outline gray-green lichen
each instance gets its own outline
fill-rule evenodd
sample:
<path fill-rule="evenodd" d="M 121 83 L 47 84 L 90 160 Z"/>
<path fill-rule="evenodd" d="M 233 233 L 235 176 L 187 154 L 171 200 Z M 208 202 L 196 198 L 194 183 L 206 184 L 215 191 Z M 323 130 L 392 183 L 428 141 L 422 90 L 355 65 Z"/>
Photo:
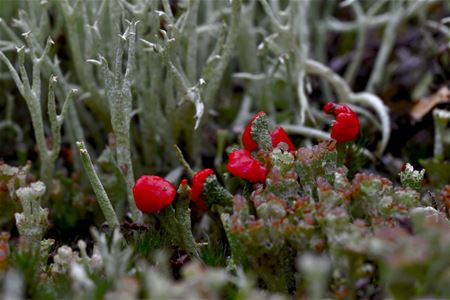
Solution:
<path fill-rule="evenodd" d="M 16 191 L 16 195 L 19 199 L 22 207 L 22 213 L 16 213 L 15 216 L 16 224 L 20 235 L 29 241 L 30 245 L 39 246 L 40 242 L 44 235 L 49 225 L 48 216 L 48 209 L 45 209 L 40 206 L 40 202 L 45 193 L 46 188 L 43 182 L 39 181 L 30 184 L 30 186 L 22 187 Z"/>
<path fill-rule="evenodd" d="M 416 190 L 420 190 L 425 173 L 425 169 L 419 170 L 421 171 L 415 170 L 414 171 L 414 167 L 411 164 L 407 163 L 406 164 L 403 171 L 399 173 L 401 183 L 404 188 L 409 187 Z"/>

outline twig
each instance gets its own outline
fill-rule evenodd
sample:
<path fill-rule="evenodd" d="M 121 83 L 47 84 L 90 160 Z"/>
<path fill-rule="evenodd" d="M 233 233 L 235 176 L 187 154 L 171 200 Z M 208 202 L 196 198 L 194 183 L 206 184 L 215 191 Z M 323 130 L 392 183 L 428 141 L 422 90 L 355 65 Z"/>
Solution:
<path fill-rule="evenodd" d="M 193 177 L 195 173 L 192 169 L 188 163 L 185 159 L 182 153 L 182 152 L 177 145 L 174 145 L 175 151 L 176 151 L 176 155 L 182 165 L 188 174 L 191 178 Z"/>
<path fill-rule="evenodd" d="M 314 128 L 303 126 L 286 124 L 282 124 L 283 130 L 284 128 L 287 133 L 293 134 L 297 134 L 312 138 L 313 138 L 321 140 L 330 140 L 331 138 L 329 133 Z"/>
<path fill-rule="evenodd" d="M 309 27 L 308 23 L 309 1 L 304 0 L 298 2 L 299 7 L 298 16 L 290 15 L 291 18 L 298 18 L 299 36 L 300 41 L 299 50 L 299 71 L 297 77 L 297 91 L 299 102 L 300 107 L 299 118 L 299 124 L 304 126 L 305 120 L 305 116 L 307 112 L 311 120 L 315 123 L 314 117 L 311 113 L 308 100 L 305 91 L 305 82 L 306 78 L 305 67 L 305 63 L 308 57 L 309 53 Z"/>
<path fill-rule="evenodd" d="M 327 28 L 331 31 L 339 32 L 343 33 L 358 30 L 359 26 L 358 22 L 353 21 L 347 22 L 341 21 L 333 18 L 329 18 L 326 22 Z M 404 17 L 408 18 L 414 15 L 418 12 L 423 10 L 432 5 L 437 0 L 430 0 L 428 1 L 409 1 L 409 5 L 405 12 Z M 382 26 L 386 24 L 391 20 L 392 16 L 390 12 L 371 17 L 366 20 L 368 28 L 374 28 Z M 398 1 L 390 1 L 391 3 Z M 376 6 L 377 10 L 380 8 Z M 378 2 L 383 2 L 381 1 L 375 1 Z M 375 11 L 373 14 L 377 13 Z"/>
<path fill-rule="evenodd" d="M 381 47 L 377 55 L 374 67 L 371 73 L 370 77 L 366 86 L 366 91 L 373 92 L 379 83 L 382 77 L 385 66 L 393 47 L 395 41 L 396 33 L 398 27 L 404 15 L 404 10 L 400 2 L 392 1 L 391 4 L 391 8 L 390 19 L 384 31 Z"/>
<path fill-rule="evenodd" d="M 356 20 L 359 24 L 357 36 L 357 42 L 356 49 L 352 58 L 352 62 L 347 68 L 344 77 L 348 84 L 352 85 L 362 60 L 367 40 L 367 29 L 368 29 L 366 21 L 367 17 L 363 11 L 358 1 L 352 2 L 352 7 L 356 15 Z"/>
<path fill-rule="evenodd" d="M 268 16 L 272 24 L 275 28 L 278 31 L 282 32 L 286 32 L 289 30 L 289 26 L 281 24 L 271 7 L 268 3 L 267 0 L 260 0 L 261 5 L 262 5 L 264 10 Z"/>

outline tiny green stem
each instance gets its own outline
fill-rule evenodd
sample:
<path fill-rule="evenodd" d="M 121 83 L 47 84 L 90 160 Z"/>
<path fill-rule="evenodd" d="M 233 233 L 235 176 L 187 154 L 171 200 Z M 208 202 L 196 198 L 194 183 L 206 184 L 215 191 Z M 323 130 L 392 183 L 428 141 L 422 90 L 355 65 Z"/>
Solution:
<path fill-rule="evenodd" d="M 159 216 L 158 216 L 163 224 L 168 230 L 170 232 L 172 241 L 179 247 L 187 252 L 188 254 L 198 258 L 200 257 L 193 235 L 191 230 L 189 210 L 188 208 L 186 209 L 183 204 L 176 205 L 177 211 L 171 205 L 165 208 Z"/>
<path fill-rule="evenodd" d="M 347 155 L 348 151 L 348 143 L 337 143 L 336 146 L 337 154 L 338 152 L 337 161 L 338 165 L 345 165 Z"/>
<path fill-rule="evenodd" d="M 183 246 L 185 250 L 197 258 L 200 257 L 199 253 L 194 237 L 192 233 L 190 213 L 191 213 L 189 205 L 191 199 L 191 195 L 188 191 L 188 187 L 181 184 L 178 190 L 178 197 L 175 203 L 175 215 L 178 223 L 180 234 L 181 232 L 180 238 Z"/>
<path fill-rule="evenodd" d="M 185 159 L 182 152 L 178 146 L 176 145 L 174 145 L 175 151 L 176 151 L 176 155 L 179 160 L 185 169 L 191 179 L 193 177 L 195 173 L 192 169 L 188 163 Z"/>

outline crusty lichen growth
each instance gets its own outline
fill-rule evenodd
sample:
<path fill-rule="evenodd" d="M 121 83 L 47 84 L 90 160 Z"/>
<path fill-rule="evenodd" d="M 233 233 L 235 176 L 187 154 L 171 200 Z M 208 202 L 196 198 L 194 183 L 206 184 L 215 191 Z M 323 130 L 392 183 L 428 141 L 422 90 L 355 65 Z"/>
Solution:
<path fill-rule="evenodd" d="M 225 207 L 229 207 L 232 202 L 232 194 L 219 183 L 216 175 L 211 175 L 204 181 L 204 188 L 202 194 L 206 201 L 205 201 L 212 210 L 215 211 L 217 210 L 220 211 Z"/>
<path fill-rule="evenodd" d="M 42 239 L 49 225 L 48 216 L 48 209 L 43 209 L 40 205 L 41 199 L 45 193 L 46 188 L 43 182 L 39 181 L 30 184 L 29 186 L 19 188 L 16 192 L 16 196 L 19 198 L 22 208 L 22 213 L 16 213 L 15 218 L 18 231 L 21 236 L 28 240 L 30 246 L 39 247 L 41 239 Z"/>
<path fill-rule="evenodd" d="M 411 164 L 407 163 L 406 164 L 403 171 L 399 173 L 400 179 L 401 184 L 404 188 L 409 187 L 416 190 L 420 190 L 425 173 L 425 169 L 419 170 L 421 171 L 415 170 L 414 171 L 414 167 Z"/>
<path fill-rule="evenodd" d="M 249 193 L 247 199 L 240 195 L 234 197 L 232 214 L 222 214 L 222 220 L 229 239 L 233 258 L 247 268 L 255 270 L 270 290 L 282 292 L 286 292 L 295 288 L 293 283 L 299 274 L 286 263 L 307 252 L 326 253 L 332 256 L 332 269 L 336 272 L 349 272 L 338 262 L 339 251 L 360 251 L 363 246 L 377 230 L 379 226 L 396 227 L 400 226 L 393 219 L 403 217 L 408 219 L 408 211 L 420 204 L 420 194 L 413 189 L 396 187 L 387 179 L 377 175 L 358 173 L 351 182 L 346 175 L 346 169 L 338 165 L 336 152 L 333 142 L 323 142 L 311 148 L 301 148 L 294 152 L 284 152 L 279 149 L 272 150 L 266 163 L 269 170 L 265 185 L 255 185 L 253 192 Z M 300 289 L 310 294 L 318 294 L 317 289 L 301 285 Z M 349 253 L 348 262 L 353 273 L 353 263 L 359 264 Z M 303 266 L 304 276 L 316 276 L 314 272 Z M 358 277 L 354 274 L 348 274 L 346 280 L 352 282 Z M 326 270 L 321 280 L 327 281 Z M 335 292 L 338 293 L 339 287 L 335 286 Z M 316 283 L 320 286 L 326 283 Z M 352 286 L 352 292 L 356 292 Z"/>
<path fill-rule="evenodd" d="M 272 148 L 272 142 L 269 130 L 269 125 L 268 118 L 266 114 L 259 114 L 253 121 L 251 127 L 251 136 L 253 140 L 257 143 L 260 149 L 269 150 Z"/>

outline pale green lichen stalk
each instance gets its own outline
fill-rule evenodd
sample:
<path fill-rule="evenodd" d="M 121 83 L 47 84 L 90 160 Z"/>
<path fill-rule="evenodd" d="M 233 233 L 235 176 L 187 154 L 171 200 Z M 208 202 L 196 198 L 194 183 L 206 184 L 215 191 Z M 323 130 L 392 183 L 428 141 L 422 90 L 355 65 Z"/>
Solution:
<path fill-rule="evenodd" d="M 328 281 L 331 264 L 328 257 L 315 255 L 307 253 L 297 258 L 297 265 L 298 269 L 304 273 L 308 299 L 323 299 Z"/>
<path fill-rule="evenodd" d="M 450 111 L 435 108 L 433 111 L 433 116 L 435 128 L 434 154 L 434 158 L 438 161 L 444 160 L 444 145 L 449 144 L 448 131 L 447 126 L 450 121 Z"/>
<path fill-rule="evenodd" d="M 51 266 L 50 271 L 53 273 L 63 274 L 67 274 L 72 263 L 79 259 L 78 256 L 78 252 L 73 251 L 69 246 L 65 245 L 63 245 L 57 249 L 57 252 L 55 256 L 54 255 L 53 263 Z"/>
<path fill-rule="evenodd" d="M 132 96 L 131 89 L 133 80 L 135 75 L 136 35 L 136 25 L 140 22 L 136 21 L 128 22 L 128 26 L 125 32 L 118 37 L 119 41 L 115 57 L 114 68 L 110 69 L 107 61 L 105 57 L 101 56 L 99 61 L 93 60 L 88 61 L 101 66 L 102 73 L 104 78 L 105 92 L 109 102 L 109 106 L 111 114 L 111 123 L 115 136 L 115 146 L 118 165 L 125 179 L 128 203 L 134 221 L 139 221 L 143 215 L 137 210 L 132 191 L 134 183 L 134 176 L 132 159 L 131 154 L 130 131 L 130 124 L 132 116 Z M 124 42 L 128 42 L 127 53 L 127 61 L 124 74 L 122 71 L 123 66 Z"/>
<path fill-rule="evenodd" d="M 105 233 L 100 233 L 95 228 L 91 228 L 91 233 L 98 248 L 98 252 L 101 257 L 104 273 L 107 279 L 115 283 L 121 278 L 127 274 L 130 259 L 133 253 L 131 248 L 127 245 L 123 236 L 118 228 L 114 229 L 111 240 L 108 239 Z"/>
<path fill-rule="evenodd" d="M 108 224 L 112 228 L 119 227 L 119 222 L 117 216 L 106 192 L 95 170 L 91 160 L 88 152 L 83 142 L 76 142 L 79 149 L 83 165 L 87 174 L 89 180 L 96 196 L 99 205 Z"/>
<path fill-rule="evenodd" d="M 48 106 L 47 110 L 51 129 L 53 142 L 50 148 L 47 144 L 44 128 L 43 114 L 41 106 L 42 99 L 41 98 L 41 71 L 42 65 L 54 42 L 49 37 L 44 49 L 39 54 L 32 42 L 32 37 L 33 33 L 27 31 L 24 35 L 28 43 L 28 49 L 24 46 L 18 47 L 17 50 L 19 61 L 19 72 L 17 72 L 8 58 L 0 50 L 0 60 L 5 63 L 20 93 L 24 99 L 29 110 L 34 131 L 35 137 L 41 160 L 40 171 L 40 177 L 48 189 L 52 187 L 52 182 L 56 159 L 58 158 L 61 145 L 61 129 L 65 114 L 67 114 L 68 106 L 76 89 L 69 90 L 62 105 L 61 114 L 57 114 L 55 99 L 54 86 L 57 81 L 57 77 L 51 75 L 49 80 L 48 93 Z M 32 60 L 32 81 L 29 80 L 25 65 L 25 55 L 28 50 Z"/>

